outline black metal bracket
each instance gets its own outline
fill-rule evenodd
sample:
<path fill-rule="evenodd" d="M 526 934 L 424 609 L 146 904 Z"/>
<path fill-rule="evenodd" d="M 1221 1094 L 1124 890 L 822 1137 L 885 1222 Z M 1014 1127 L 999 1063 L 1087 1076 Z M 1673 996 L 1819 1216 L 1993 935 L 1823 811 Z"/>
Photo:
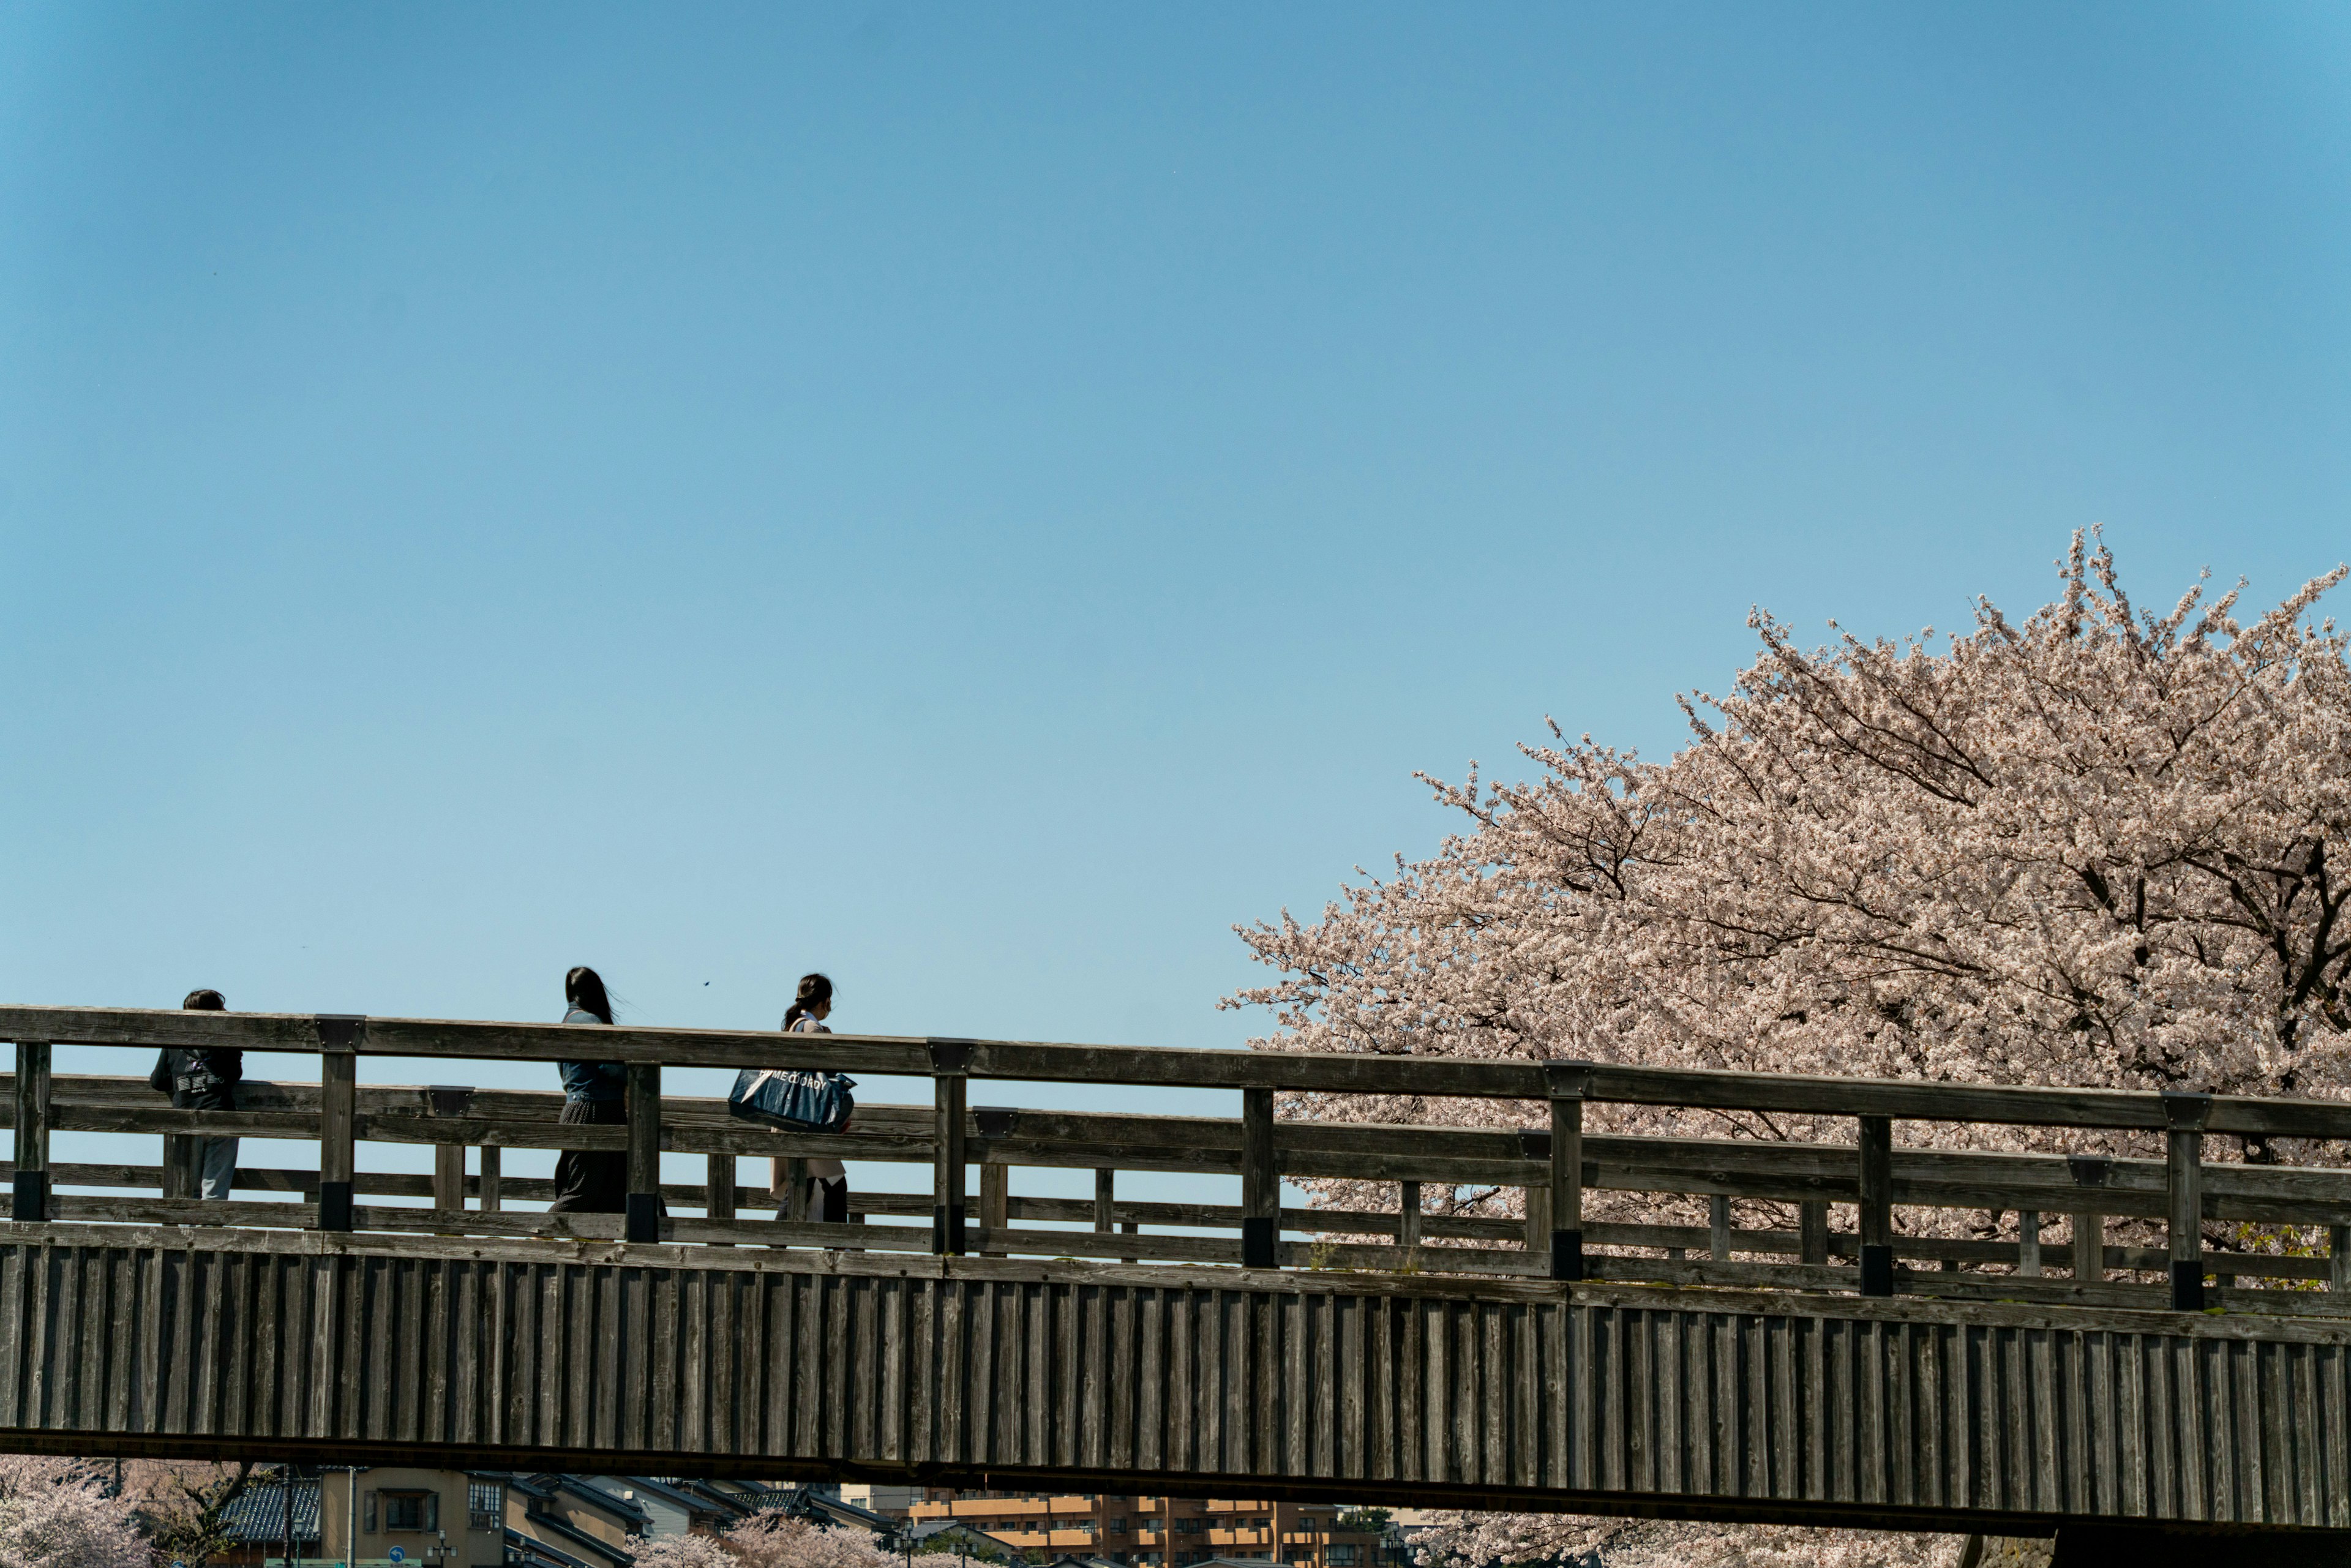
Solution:
<path fill-rule="evenodd" d="M 320 1047 L 333 1051 L 356 1051 L 363 1045 L 366 1032 L 367 1015 L 319 1014 L 315 1017 L 314 1022 Z"/>
<path fill-rule="evenodd" d="M 978 1135 L 986 1140 L 1013 1136 L 1016 1133 L 1021 1113 L 1019 1108 L 998 1107 L 972 1107 L 969 1112 L 975 1120 Z"/>
<path fill-rule="evenodd" d="M 459 1118 L 468 1114 L 475 1090 L 469 1086 L 432 1085 L 425 1088 L 424 1092 L 430 1114 L 436 1118 Z"/>
<path fill-rule="evenodd" d="M 1555 1060 L 1543 1062 L 1549 1097 L 1555 1099 L 1581 1099 L 1588 1096 L 1594 1073 L 1593 1063 L 1580 1060 Z"/>
<path fill-rule="evenodd" d="M 967 1039 L 942 1038 L 926 1038 L 925 1042 L 930 1056 L 932 1070 L 935 1073 L 964 1073 L 967 1071 L 970 1059 L 977 1042 Z"/>
<path fill-rule="evenodd" d="M 2085 1155 L 2068 1155 L 2067 1161 L 2071 1175 L 2076 1186 L 2086 1187 L 2104 1187 L 2106 1184 L 2112 1163 L 2108 1156 Z"/>
<path fill-rule="evenodd" d="M 2169 1131 L 2202 1132 L 2211 1113 L 2213 1097 L 2210 1093 L 2162 1091 L 2160 1096 Z"/>

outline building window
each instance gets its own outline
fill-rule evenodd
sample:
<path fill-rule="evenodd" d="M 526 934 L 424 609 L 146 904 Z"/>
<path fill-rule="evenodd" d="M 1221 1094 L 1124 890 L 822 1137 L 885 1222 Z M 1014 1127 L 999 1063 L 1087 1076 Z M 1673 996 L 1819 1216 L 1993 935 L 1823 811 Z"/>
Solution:
<path fill-rule="evenodd" d="M 1352 1544 L 1333 1544 L 1328 1548 L 1328 1560 L 1333 1568 L 1353 1568 L 1357 1562 L 1358 1548 Z"/>
<path fill-rule="evenodd" d="M 388 1492 L 381 1493 L 383 1511 L 383 1527 L 386 1531 L 432 1531 L 437 1530 L 437 1494 L 429 1492 Z"/>
<path fill-rule="evenodd" d="M 494 1531 L 500 1528 L 503 1522 L 502 1489 L 496 1481 L 472 1480 L 468 1487 L 468 1529 L 477 1531 Z"/>
<path fill-rule="evenodd" d="M 1110 1533 L 1126 1533 L 1128 1528 L 1125 1517 L 1114 1516 L 1108 1521 L 1108 1530 Z"/>
<path fill-rule="evenodd" d="M 1176 1533 L 1202 1533 L 1207 1521 L 1196 1518 L 1179 1518 L 1175 1522 Z"/>

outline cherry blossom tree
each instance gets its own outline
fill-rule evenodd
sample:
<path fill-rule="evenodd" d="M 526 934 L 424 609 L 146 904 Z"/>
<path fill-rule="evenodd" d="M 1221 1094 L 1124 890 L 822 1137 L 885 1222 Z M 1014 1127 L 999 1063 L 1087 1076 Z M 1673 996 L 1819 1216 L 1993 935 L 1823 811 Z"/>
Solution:
<path fill-rule="evenodd" d="M 124 1497 L 145 1525 L 159 1551 L 197 1568 L 234 1544 L 227 1511 L 251 1486 L 254 1468 L 249 1460 L 232 1464 L 202 1461 L 151 1460 L 131 1462 L 122 1468 Z"/>
<path fill-rule="evenodd" d="M 2161 614 L 2135 608 L 2102 541 L 2078 536 L 2060 570 L 2061 595 L 2020 624 L 1980 600 L 1969 632 L 1893 643 L 1847 635 L 1810 652 L 1768 613 L 1750 617 L 1761 647 L 1725 695 L 1685 698 L 1690 744 L 1663 763 L 1563 734 L 1522 749 L 1536 777 L 1518 785 L 1428 782 L 1462 825 L 1432 857 L 1351 886 L 1311 925 L 1289 915 L 1239 932 L 1277 978 L 1228 1000 L 1271 1009 L 1279 1027 L 1259 1048 L 1466 1057 L 1530 1057 L 1936 1081 L 2351 1097 L 2351 666 L 2334 623 L 2309 619 L 2341 567 L 2246 623 L 2236 615 L 2242 586 L 2213 598 L 2200 581 Z M 1462 1524 L 1444 1550 L 1490 1562 L 1534 1542 L 1604 1544 L 1609 1562 L 1708 1562 L 1698 1542 L 1729 1542 L 1724 1562 L 1931 1562 L 1949 1542 L 1800 1534 L 1783 1560 L 1767 1535 L 1666 1526 L 1507 1520 Z M 1850 1126 L 1750 1113 L 1593 1106 L 1596 1130 L 1850 1142 Z M 1531 1124 L 1532 1104 L 1293 1094 L 1287 1115 L 1440 1125 Z M 1900 1143 L 2151 1153 L 2142 1136 L 1903 1124 Z M 1649 1195 L 1591 1194 L 1588 1218 L 1689 1220 L 1689 1203 Z M 2343 1146 L 2213 1140 L 2207 1157 L 2341 1163 Z M 1437 1212 L 1517 1213 L 1517 1190 L 1423 1192 Z M 1390 1185 L 1309 1182 L 1322 1200 L 1393 1207 Z M 1931 1210 L 1903 1213 L 1906 1228 L 1995 1228 L 1999 1218 Z M 1788 1223 L 1767 1204 L 1741 1222 Z"/>
<path fill-rule="evenodd" d="M 881 1550 L 872 1531 L 849 1527 L 824 1527 L 778 1510 L 763 1510 L 721 1536 L 684 1535 L 662 1537 L 649 1542 L 634 1555 L 637 1568 L 890 1568 L 895 1559 Z"/>
<path fill-rule="evenodd" d="M 110 1494 L 106 1473 L 87 1460 L 0 1455 L 0 1568 L 152 1568 L 155 1552 L 136 1527 L 130 1501 Z"/>

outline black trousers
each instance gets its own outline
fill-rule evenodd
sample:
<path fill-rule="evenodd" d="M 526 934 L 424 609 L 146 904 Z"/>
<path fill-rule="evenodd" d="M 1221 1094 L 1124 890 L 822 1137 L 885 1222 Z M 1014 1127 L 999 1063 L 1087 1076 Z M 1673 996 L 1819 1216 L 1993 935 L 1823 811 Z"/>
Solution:
<path fill-rule="evenodd" d="M 627 1184 L 627 1155 L 622 1152 L 565 1150 L 559 1154 L 554 1178 L 556 1196 L 549 1213 L 624 1213 Z M 625 1102 L 567 1098 L 558 1119 L 560 1124 L 626 1124 Z"/>

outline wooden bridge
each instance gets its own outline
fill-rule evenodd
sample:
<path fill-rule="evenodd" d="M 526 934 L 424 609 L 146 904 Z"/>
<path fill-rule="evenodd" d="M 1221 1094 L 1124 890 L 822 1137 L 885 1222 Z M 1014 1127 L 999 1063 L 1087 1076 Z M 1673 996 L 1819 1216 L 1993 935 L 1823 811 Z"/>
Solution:
<path fill-rule="evenodd" d="M 0 1449 L 918 1480 L 924 1484 L 1277 1497 L 2038 1534 L 2057 1531 L 2261 1531 L 2296 1562 L 2335 1561 L 2351 1527 L 2351 1172 L 2204 1161 L 2205 1137 L 2351 1138 L 2351 1105 L 1842 1081 L 1552 1063 L 1112 1049 L 1008 1042 L 611 1029 L 376 1019 L 2 1007 L 0 1023 L 15 1038 L 13 1220 L 0 1240 Z M 662 1065 L 812 1066 L 930 1078 L 931 1106 L 862 1106 L 848 1134 L 787 1137 L 727 1117 L 723 1103 L 662 1095 Z M 246 1083 L 235 1112 L 172 1111 L 137 1077 L 53 1077 L 52 1044 L 232 1046 L 319 1056 L 319 1083 Z M 585 1052 L 630 1064 L 626 1126 L 559 1125 L 554 1093 L 360 1084 L 364 1057 L 554 1060 Z M 317 1143 L 316 1168 L 239 1170 L 237 1202 L 195 1202 L 182 1155 L 153 1166 L 49 1163 L 55 1130 L 269 1136 Z M 929 1194 L 862 1196 L 855 1224 L 748 1219 L 735 1163 L 748 1155 L 917 1162 L 932 1167 Z M 1584 1135 L 1585 1105 L 1614 1102 L 1851 1117 L 1851 1144 Z M 1530 1101 L 1532 1129 L 1482 1131 L 1277 1120 L 1284 1090 Z M 972 1107 L 973 1078 L 1238 1090 L 1237 1119 Z M 626 1215 L 552 1216 L 505 1207 L 550 1195 L 499 1168 L 506 1146 L 622 1151 L 632 1196 Z M 2126 1130 L 2162 1157 L 2096 1159 L 1896 1146 L 1896 1123 Z M 1118 1196 L 1119 1169 L 1238 1174 L 1239 1206 L 1133 1202 Z M 1583 1224 L 1589 1192 L 1702 1195 L 1706 1226 Z M 1284 1175 L 1397 1183 L 1394 1210 L 1283 1209 Z M 2324 1231 L 2323 1256 L 2205 1252 L 2206 1226 L 2231 1220 Z M 1523 1187 L 1525 1221 L 1420 1212 L 1428 1183 Z M 1955 1239 L 1906 1231 L 1932 1208 L 2022 1212 L 2020 1240 Z M 1093 1169 L 1092 1201 L 1012 1197 L 1013 1165 Z M 359 1172 L 360 1140 L 433 1145 L 432 1176 Z M 1792 1228 L 1735 1229 L 1731 1197 L 1787 1204 Z M 662 1150 L 705 1155 L 704 1186 L 662 1187 Z M 2109 1245 L 2108 1218 L 2163 1223 L 2161 1247 Z M 2040 1215 L 2071 1216 L 2065 1243 L 2040 1239 Z M 2169 1561 L 2147 1533 L 2137 1561 Z"/>

